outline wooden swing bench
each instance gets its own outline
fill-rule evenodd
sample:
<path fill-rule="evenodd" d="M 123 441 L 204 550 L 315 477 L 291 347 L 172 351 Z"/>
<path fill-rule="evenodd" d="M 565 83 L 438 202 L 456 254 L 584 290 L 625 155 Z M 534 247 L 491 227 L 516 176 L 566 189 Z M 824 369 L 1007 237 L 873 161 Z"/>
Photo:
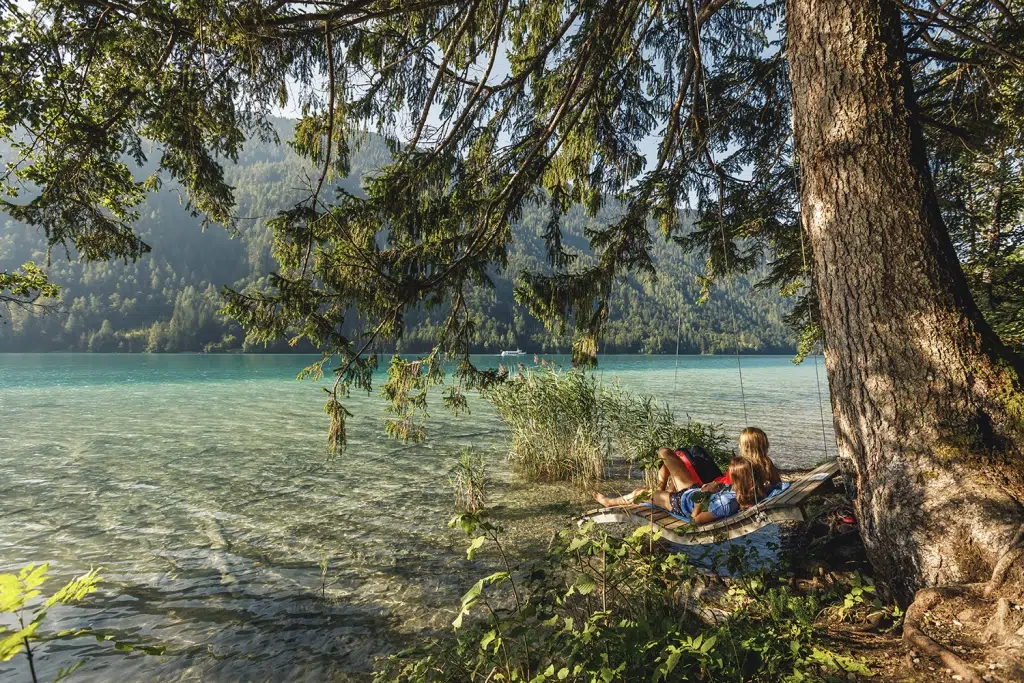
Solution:
<path fill-rule="evenodd" d="M 658 507 L 643 503 L 593 510 L 586 513 L 579 520 L 580 524 L 590 521 L 597 523 L 617 523 L 639 526 L 656 525 L 661 531 L 663 540 L 670 544 L 682 546 L 704 545 L 741 537 L 775 523 L 806 521 L 805 505 L 808 499 L 819 492 L 821 488 L 829 485 L 839 472 L 838 462 L 833 461 L 822 465 L 794 481 L 783 491 L 752 507 L 733 515 L 702 526 L 695 526 Z"/>

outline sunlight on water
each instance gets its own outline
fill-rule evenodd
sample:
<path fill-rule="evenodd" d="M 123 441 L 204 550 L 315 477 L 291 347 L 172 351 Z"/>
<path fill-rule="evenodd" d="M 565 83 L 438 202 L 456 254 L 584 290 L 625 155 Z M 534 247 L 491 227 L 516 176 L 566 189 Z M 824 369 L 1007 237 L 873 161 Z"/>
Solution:
<path fill-rule="evenodd" d="M 462 535 L 445 528 L 452 511 L 445 473 L 461 446 L 475 445 L 491 451 L 492 504 L 513 537 L 537 541 L 587 505 L 559 486 L 529 486 L 515 480 L 501 456 L 502 427 L 486 404 L 472 399 L 472 414 L 453 418 L 436 401 L 427 442 L 408 446 L 385 439 L 381 398 L 358 395 L 351 400 L 350 445 L 346 456 L 327 462 L 322 391 L 294 377 L 310 356 L 0 355 L 0 572 L 31 562 L 51 562 L 51 587 L 94 566 L 102 568 L 102 595 L 85 606 L 55 610 L 51 618 L 62 627 L 89 625 L 127 641 L 167 645 L 166 656 L 114 653 L 110 644 L 86 638 L 48 646 L 37 666 L 43 679 L 52 679 L 58 667 L 89 658 L 74 680 L 123 681 L 348 680 L 371 667 L 372 658 L 417 641 L 425 629 L 447 627 L 454 615 L 451 607 L 491 560 L 466 561 Z M 823 457 L 818 391 L 813 362 L 796 368 L 784 357 L 742 359 L 748 421 L 767 429 L 776 459 L 783 466 L 809 466 Z M 735 358 L 688 357 L 676 359 L 626 356 L 602 358 L 601 379 L 654 395 L 695 419 L 719 422 L 734 433 L 744 424 Z M 25 679 L 23 657 L 0 665 L 0 680 Z M 329 586 L 321 597 L 320 550 L 329 557 Z M 480 357 L 477 361 L 496 365 L 499 359 Z"/>

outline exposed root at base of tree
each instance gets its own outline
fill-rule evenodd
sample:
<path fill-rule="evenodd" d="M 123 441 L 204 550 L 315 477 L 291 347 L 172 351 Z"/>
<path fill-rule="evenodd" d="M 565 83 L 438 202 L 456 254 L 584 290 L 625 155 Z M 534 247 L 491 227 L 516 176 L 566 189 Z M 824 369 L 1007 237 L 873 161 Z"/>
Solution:
<path fill-rule="evenodd" d="M 1024 682 L 1024 534 L 1020 533 L 996 563 L 987 582 L 959 584 L 922 590 L 905 613 L 900 634 L 899 622 L 894 623 L 891 615 L 867 607 L 856 615 L 852 622 L 830 622 L 825 628 L 829 648 L 861 658 L 874 670 L 878 683 L 902 683 L 911 680 L 1005 683 Z M 797 580 L 797 585 L 808 591 L 827 591 L 831 575 L 843 582 L 844 573 L 857 570 L 871 577 L 858 534 L 835 521 L 847 514 L 843 499 L 819 501 L 817 521 L 803 528 L 804 537 L 791 547 L 802 549 L 792 557 L 799 563 L 798 575 L 810 577 Z"/>
<path fill-rule="evenodd" d="M 1022 618 L 1020 606 L 1014 607 L 1008 598 L 993 596 L 999 585 L 992 581 L 986 583 L 963 584 L 923 589 L 916 594 L 915 599 L 906 612 L 903 628 L 903 642 L 906 647 L 938 661 L 960 679 L 973 683 L 1022 680 L 1024 673 L 1024 625 L 1019 624 Z M 930 619 L 935 627 L 940 624 L 958 625 L 962 629 L 956 645 L 970 651 L 972 663 L 946 645 L 926 633 L 926 624 Z M 937 616 L 932 612 L 942 610 L 943 614 Z M 947 628 L 943 632 L 948 636 L 950 632 Z"/>
<path fill-rule="evenodd" d="M 1002 586 L 1014 565 L 1024 554 L 1024 525 L 1022 525 L 1010 547 L 997 562 L 993 570 L 992 575 L 985 589 L 984 594 L 986 598 L 992 597 L 998 589 Z"/>
<path fill-rule="evenodd" d="M 925 654 L 939 660 L 947 667 L 970 683 L 985 683 L 980 675 L 966 662 L 956 654 L 939 644 L 924 633 L 920 627 L 924 614 L 942 600 L 943 596 L 955 590 L 960 594 L 960 587 L 947 587 L 942 589 L 923 589 L 916 594 L 915 599 L 906 612 L 903 639 L 908 646 L 918 649 Z"/>

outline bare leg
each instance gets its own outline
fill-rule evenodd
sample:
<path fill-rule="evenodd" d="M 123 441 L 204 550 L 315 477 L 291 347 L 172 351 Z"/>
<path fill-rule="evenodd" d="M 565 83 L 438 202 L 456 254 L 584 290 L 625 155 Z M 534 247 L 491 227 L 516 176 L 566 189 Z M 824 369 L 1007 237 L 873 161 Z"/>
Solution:
<path fill-rule="evenodd" d="M 628 505 L 632 503 L 636 495 L 645 490 L 637 487 L 633 493 L 618 497 L 611 497 L 605 496 L 596 491 L 594 493 L 595 499 L 604 507 L 612 507 Z M 651 495 L 650 502 L 657 506 L 670 511 L 672 510 L 671 497 L 671 493 L 666 491 L 653 491 Z"/>
<path fill-rule="evenodd" d="M 661 508 L 671 511 L 672 509 L 670 492 L 664 491 L 656 491 L 652 493 L 651 502 Z"/>
<path fill-rule="evenodd" d="M 671 480 L 668 468 L 664 464 L 660 467 L 657 490 L 662 491 L 675 491 L 675 483 Z"/>
<path fill-rule="evenodd" d="M 635 496 L 645 490 L 641 488 L 637 488 L 630 494 L 624 496 L 614 497 L 605 496 L 594 490 L 594 497 L 599 503 L 605 507 L 610 507 L 628 505 L 632 503 Z"/>
<path fill-rule="evenodd" d="M 683 491 L 698 484 L 689 473 L 680 458 L 669 448 L 661 448 L 659 451 L 659 456 L 667 469 L 676 491 Z"/>

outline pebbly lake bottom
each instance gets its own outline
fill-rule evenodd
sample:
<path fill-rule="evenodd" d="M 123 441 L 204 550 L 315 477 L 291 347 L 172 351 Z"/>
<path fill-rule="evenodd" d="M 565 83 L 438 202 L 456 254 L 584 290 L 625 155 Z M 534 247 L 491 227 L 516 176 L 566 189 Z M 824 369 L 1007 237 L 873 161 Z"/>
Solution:
<path fill-rule="evenodd" d="M 375 658 L 422 640 L 426 634 L 449 628 L 461 596 L 476 579 L 492 570 L 495 558 L 486 554 L 467 562 L 463 533 L 446 528 L 453 511 L 446 475 L 462 447 L 481 448 L 488 456 L 490 509 L 519 553 L 541 553 L 552 531 L 564 528 L 575 513 L 592 506 L 586 495 L 561 485 L 525 483 L 514 476 L 504 458 L 504 430 L 487 404 L 474 398 L 469 414 L 452 417 L 435 402 L 425 443 L 402 445 L 383 436 L 383 403 L 377 396 L 353 395 L 349 448 L 341 458 L 325 459 L 321 392 L 311 383 L 293 381 L 299 369 L 313 359 L 293 356 L 0 355 L 0 571 L 12 571 L 30 562 L 50 562 L 49 589 L 96 566 L 104 579 L 99 592 L 78 606 L 54 609 L 49 629 L 88 626 L 115 639 L 167 648 L 164 655 L 116 652 L 112 643 L 86 638 L 47 644 L 36 661 L 41 680 L 53 679 L 59 668 L 86 659 L 74 681 L 365 680 Z M 786 357 L 743 358 L 747 419 L 769 431 L 774 458 L 783 466 L 807 466 L 823 457 L 818 386 L 813 365 L 793 366 Z M 602 382 L 613 380 L 672 404 L 679 415 L 720 423 L 736 433 L 744 422 L 735 359 L 715 356 L 675 358 L 626 356 L 601 359 Z M 0 680 L 28 680 L 22 656 L 0 666 Z M 326 560 L 328 586 L 323 588 L 320 561 Z"/>

